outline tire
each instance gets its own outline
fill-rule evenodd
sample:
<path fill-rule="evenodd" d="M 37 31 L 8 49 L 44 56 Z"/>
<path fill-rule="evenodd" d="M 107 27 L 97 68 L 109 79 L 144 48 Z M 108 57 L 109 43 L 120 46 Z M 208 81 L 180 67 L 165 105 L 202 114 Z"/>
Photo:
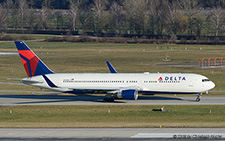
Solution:
<path fill-rule="evenodd" d="M 196 98 L 196 102 L 199 102 L 200 100 L 200 98 Z"/>
<path fill-rule="evenodd" d="M 114 102 L 114 98 L 105 98 L 104 97 L 103 102 Z"/>

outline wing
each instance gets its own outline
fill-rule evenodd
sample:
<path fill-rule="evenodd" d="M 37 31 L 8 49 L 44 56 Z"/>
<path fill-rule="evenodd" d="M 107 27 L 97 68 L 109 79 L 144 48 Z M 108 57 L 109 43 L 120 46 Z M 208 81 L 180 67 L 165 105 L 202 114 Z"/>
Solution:
<path fill-rule="evenodd" d="M 106 61 L 108 67 L 111 73 L 117 73 L 116 69 L 113 67 L 109 61 Z"/>

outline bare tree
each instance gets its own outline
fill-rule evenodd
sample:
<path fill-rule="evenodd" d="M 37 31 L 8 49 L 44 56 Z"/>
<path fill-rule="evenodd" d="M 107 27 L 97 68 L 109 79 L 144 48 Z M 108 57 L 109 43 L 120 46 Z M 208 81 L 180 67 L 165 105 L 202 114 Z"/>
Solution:
<path fill-rule="evenodd" d="M 149 1 L 149 2 L 147 6 L 148 14 L 149 17 L 148 22 L 149 27 L 149 31 L 153 36 L 155 33 L 155 29 L 156 17 L 157 13 L 156 8 L 159 3 L 159 1 L 157 0 L 153 0 Z"/>
<path fill-rule="evenodd" d="M 217 6 L 221 7 L 221 8 L 225 6 L 225 0 L 216 0 L 215 2 L 215 6 Z"/>
<path fill-rule="evenodd" d="M 180 27 L 180 25 L 182 18 L 182 14 L 180 8 L 176 2 L 172 2 L 172 3 L 168 5 L 168 10 L 166 16 L 167 26 L 168 24 L 167 30 L 172 33 L 174 34 L 178 34 L 177 33 Z"/>
<path fill-rule="evenodd" d="M 11 0 L 6 0 L 3 5 L 4 9 L 5 8 L 7 12 L 7 19 L 8 24 L 11 24 L 11 20 L 12 21 L 10 17 L 8 15 L 10 15 L 12 13 L 13 5 L 13 1 Z"/>
<path fill-rule="evenodd" d="M 225 10 L 220 7 L 215 7 L 211 12 L 211 14 L 209 18 L 210 18 L 210 25 L 215 32 L 215 36 L 218 36 L 219 32 L 219 31 L 223 25 L 225 25 L 224 21 L 225 19 Z"/>
<path fill-rule="evenodd" d="M 110 8 L 111 13 L 113 16 L 113 22 L 115 25 L 116 29 L 119 29 L 119 33 L 121 33 L 121 27 L 123 16 L 123 7 L 115 2 L 113 2 Z"/>
<path fill-rule="evenodd" d="M 54 12 L 53 16 L 56 17 L 57 24 L 56 28 L 58 29 L 62 29 L 65 24 L 64 23 L 65 20 L 63 18 L 63 13 L 60 11 L 56 11 L 58 12 Z"/>
<path fill-rule="evenodd" d="M 183 11 L 185 16 L 187 16 L 189 25 L 188 26 L 188 31 L 189 35 L 192 35 L 193 34 L 193 30 L 195 25 L 193 24 L 195 23 L 194 18 L 196 19 L 198 18 L 197 15 L 198 15 L 200 11 L 199 10 L 201 6 L 199 1 L 197 0 L 178 0 L 179 2 L 179 4 Z"/>
<path fill-rule="evenodd" d="M 70 1 L 70 20 L 72 27 L 72 31 L 76 31 L 76 25 L 78 17 L 79 7 L 80 0 L 75 1 L 71 0 Z"/>
<path fill-rule="evenodd" d="M 166 22 L 166 18 L 168 7 L 168 1 L 166 0 L 149 0 L 148 4 L 147 5 L 148 14 L 149 18 L 149 22 L 148 22 L 150 26 L 150 32 L 151 34 L 155 34 L 155 33 L 159 35 L 162 35 L 163 30 Z"/>
<path fill-rule="evenodd" d="M 24 23 L 25 19 L 26 15 L 27 15 L 27 11 L 28 7 L 27 0 L 19 0 L 17 1 L 18 5 L 18 12 L 20 20 L 20 24 L 21 28 L 25 25 L 25 21 Z"/>
<path fill-rule="evenodd" d="M 0 29 L 4 29 L 3 30 L 7 28 L 7 12 L 6 11 L 0 3 Z"/>
<path fill-rule="evenodd" d="M 101 19 L 103 12 L 105 8 L 105 4 L 103 0 L 95 0 L 94 3 L 94 9 L 97 15 L 98 19 Z"/>
<path fill-rule="evenodd" d="M 105 6 L 105 2 L 107 1 L 103 0 L 94 0 L 94 10 L 96 14 L 97 18 L 96 17 L 97 21 L 97 29 L 98 35 L 101 31 L 101 30 L 103 23 L 102 18 L 103 12 L 106 7 Z"/>
<path fill-rule="evenodd" d="M 42 8 L 43 6 L 49 8 L 47 9 L 51 8 L 51 6 L 53 2 L 53 0 L 43 0 L 42 3 Z"/>
<path fill-rule="evenodd" d="M 131 32 L 141 34 L 141 33 L 143 34 L 145 33 L 146 21 L 146 17 L 145 17 L 147 13 L 146 14 L 147 5 L 146 0 L 125 0 L 124 3 L 124 7 L 126 11 L 126 19 L 129 23 L 130 29 Z"/>
<path fill-rule="evenodd" d="M 81 23 L 81 27 L 84 34 L 85 31 L 93 31 L 95 30 L 94 21 L 94 17 L 91 15 L 93 14 L 92 11 L 88 10 L 81 9 L 79 16 L 79 22 Z"/>
<path fill-rule="evenodd" d="M 12 0 L 6 0 L 4 3 L 4 8 L 7 9 L 7 13 L 11 13 L 11 11 L 13 8 L 14 3 L 13 2 Z"/>
<path fill-rule="evenodd" d="M 49 16 L 48 8 L 46 6 L 42 6 L 41 12 L 40 15 L 42 29 L 46 30 L 44 29 L 46 29 Z"/>
<path fill-rule="evenodd" d="M 12 9 L 13 5 L 13 1 L 11 0 L 6 0 L 4 3 L 4 7 L 7 9 Z"/>
<path fill-rule="evenodd" d="M 29 13 L 27 17 L 27 21 L 29 29 L 29 30 L 33 30 L 35 27 L 35 25 L 38 25 L 38 21 L 39 19 L 36 15 L 36 10 L 31 8 L 29 9 Z"/>

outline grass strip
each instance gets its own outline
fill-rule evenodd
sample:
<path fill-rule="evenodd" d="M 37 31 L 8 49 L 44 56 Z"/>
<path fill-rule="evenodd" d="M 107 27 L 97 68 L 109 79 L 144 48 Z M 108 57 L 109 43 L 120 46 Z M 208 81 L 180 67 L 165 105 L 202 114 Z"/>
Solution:
<path fill-rule="evenodd" d="M 99 105 L 95 106 L 89 105 L 84 105 L 76 106 L 78 105 L 64 106 L 66 105 L 58 106 L 47 106 L 43 105 L 35 106 L 28 106 L 0 107 L 0 127 L 4 127 L 8 128 L 13 127 L 29 127 L 33 128 L 38 127 L 48 128 L 55 127 L 63 127 L 67 128 L 78 127 L 141 127 L 160 127 L 160 125 L 163 127 L 217 127 L 225 127 L 225 106 L 221 105 L 201 105 L 197 106 L 195 105 L 191 106 L 183 105 L 175 105 L 165 106 L 165 109 L 170 109 L 172 112 L 167 112 L 153 111 L 153 109 L 160 109 L 162 106 L 152 105 Z"/>

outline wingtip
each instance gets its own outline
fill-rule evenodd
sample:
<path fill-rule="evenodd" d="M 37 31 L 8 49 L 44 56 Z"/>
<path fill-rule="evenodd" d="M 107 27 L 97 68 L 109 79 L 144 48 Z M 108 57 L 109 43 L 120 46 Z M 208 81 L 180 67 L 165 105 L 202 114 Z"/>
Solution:
<path fill-rule="evenodd" d="M 25 43 L 22 41 L 13 41 L 16 43 Z"/>

